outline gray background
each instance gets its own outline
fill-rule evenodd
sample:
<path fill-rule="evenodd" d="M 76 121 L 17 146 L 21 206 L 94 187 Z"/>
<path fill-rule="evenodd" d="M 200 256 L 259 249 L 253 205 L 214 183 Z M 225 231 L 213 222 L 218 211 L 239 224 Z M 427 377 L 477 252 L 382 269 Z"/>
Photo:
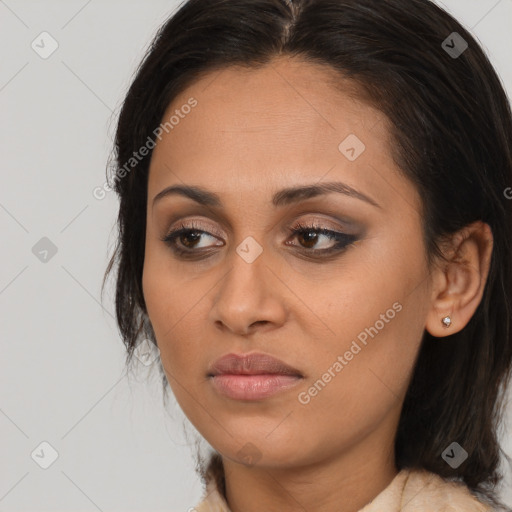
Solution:
<path fill-rule="evenodd" d="M 157 28 L 179 3 L 159 0 L 130 2 L 90 0 L 44 1 L 0 0 L 0 84 L 2 184 L 0 195 L 0 227 L 3 238 L 0 283 L 1 384 L 0 389 L 0 511 L 185 511 L 199 500 L 202 487 L 194 471 L 193 442 L 197 434 L 173 400 L 165 410 L 155 366 L 140 365 L 136 375 L 126 375 L 124 349 L 116 329 L 111 290 L 100 303 L 101 280 L 115 239 L 116 196 L 110 191 L 102 201 L 93 197 L 93 188 L 103 185 L 118 109 L 133 72 Z M 512 0 L 445 0 L 443 5 L 480 39 L 511 96 L 512 86 Z M 50 36 L 38 36 L 46 30 L 59 48 L 45 60 L 30 46 L 34 40 L 40 53 L 52 49 Z M 512 439 L 510 422 L 503 436 L 503 446 L 512 456 Z M 40 443 L 47 441 L 59 456 L 46 470 L 39 465 L 51 462 L 51 449 Z M 512 507 L 512 488 L 505 488 L 502 495 Z M 49 249 L 45 263 L 33 252 Z M 46 236 L 57 250 L 53 256 L 47 240 L 39 241 Z"/>

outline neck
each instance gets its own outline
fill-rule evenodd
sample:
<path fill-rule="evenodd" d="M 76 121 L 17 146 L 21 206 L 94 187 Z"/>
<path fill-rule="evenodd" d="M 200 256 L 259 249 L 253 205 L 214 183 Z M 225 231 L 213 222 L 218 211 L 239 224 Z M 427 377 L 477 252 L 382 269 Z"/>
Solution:
<path fill-rule="evenodd" d="M 278 510 L 282 512 L 321 510 L 325 512 L 357 512 L 372 500 L 392 482 L 398 471 L 395 465 L 393 444 L 387 446 L 383 449 L 382 439 L 373 441 L 366 439 L 364 443 L 364 449 L 357 447 L 345 453 L 333 455 L 327 459 L 301 466 L 276 467 L 246 466 L 223 457 L 226 491 L 226 500 L 232 512 L 258 512 L 262 510 Z"/>

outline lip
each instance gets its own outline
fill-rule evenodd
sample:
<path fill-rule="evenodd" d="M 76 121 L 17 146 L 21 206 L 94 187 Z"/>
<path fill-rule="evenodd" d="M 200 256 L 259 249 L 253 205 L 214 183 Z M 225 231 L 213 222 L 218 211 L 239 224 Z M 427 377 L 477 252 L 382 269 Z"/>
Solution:
<path fill-rule="evenodd" d="M 270 374 L 302 376 L 299 370 L 270 355 L 261 353 L 241 354 L 229 353 L 218 359 L 210 368 L 209 376 L 215 376 L 221 374 L 244 375 L 257 375 Z"/>
<path fill-rule="evenodd" d="M 284 391 L 294 386 L 304 378 L 300 371 L 278 359 L 266 354 L 256 353 L 241 355 L 230 353 L 220 358 L 212 365 L 208 374 L 215 389 L 221 394 L 233 399 L 244 400 L 257 400 L 267 398 L 279 392 Z"/>

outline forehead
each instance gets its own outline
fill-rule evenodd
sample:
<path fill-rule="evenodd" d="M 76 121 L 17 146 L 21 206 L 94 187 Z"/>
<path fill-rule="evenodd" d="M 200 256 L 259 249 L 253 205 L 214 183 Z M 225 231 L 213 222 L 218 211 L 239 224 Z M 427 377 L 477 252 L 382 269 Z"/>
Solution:
<path fill-rule="evenodd" d="M 395 165 L 390 155 L 388 121 L 382 113 L 355 98 L 353 84 L 347 82 L 328 67 L 292 58 L 276 58 L 264 67 L 256 68 L 231 67 L 209 73 L 197 80 L 173 100 L 165 112 L 162 123 L 175 116 L 172 129 L 163 133 L 154 150 L 151 161 L 148 194 L 154 196 L 161 188 L 174 183 L 183 183 L 200 185 L 225 194 L 249 194 L 254 197 L 260 191 L 268 196 L 270 190 L 303 183 L 340 180 L 379 196 L 374 172 L 392 172 Z M 364 151 L 352 162 L 339 147 L 349 137 L 348 141 L 361 141 Z M 191 98 L 198 102 L 193 109 L 183 108 Z M 333 84 L 337 78 L 338 88 Z"/>

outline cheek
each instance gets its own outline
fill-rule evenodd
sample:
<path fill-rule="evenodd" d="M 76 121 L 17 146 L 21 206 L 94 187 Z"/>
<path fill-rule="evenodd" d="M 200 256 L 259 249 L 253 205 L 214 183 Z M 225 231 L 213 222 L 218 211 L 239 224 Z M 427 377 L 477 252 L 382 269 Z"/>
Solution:
<path fill-rule="evenodd" d="M 198 369 L 198 356 L 204 349 L 204 325 L 199 321 L 206 313 L 200 309 L 205 302 L 205 296 L 210 287 L 204 283 L 187 279 L 181 274 L 168 268 L 170 259 L 164 255 L 160 256 L 154 252 L 146 255 L 144 266 L 142 282 L 144 296 L 149 318 L 153 328 L 164 368 L 168 374 L 182 382 L 189 384 L 203 374 L 203 368 Z M 174 390 L 174 383 L 169 381 Z"/>
<path fill-rule="evenodd" d="M 147 310 L 156 338 L 164 367 L 169 372 L 174 373 L 177 360 L 179 356 L 174 349 L 181 345 L 173 345 L 172 341 L 175 337 L 176 331 L 180 329 L 180 318 L 186 317 L 185 304 L 183 300 L 177 300 L 176 284 L 172 279 L 169 273 L 161 271 L 164 267 L 155 251 L 146 251 L 142 280 L 143 292 Z"/>
<path fill-rule="evenodd" d="M 306 282 L 302 293 L 312 305 L 329 329 L 328 336 L 332 339 L 350 340 L 359 336 L 363 342 L 365 338 L 370 339 L 368 331 L 388 332 L 398 327 L 409 310 L 408 303 L 417 308 L 416 323 L 422 323 L 422 308 L 426 303 L 424 288 L 428 271 L 424 264 L 421 240 L 412 239 L 405 241 L 398 236 L 391 233 L 386 236 L 375 236 L 354 249 L 343 261 L 339 268 L 317 280 L 314 295 L 306 293 Z"/>
<path fill-rule="evenodd" d="M 388 426 L 393 417 L 398 417 L 400 406 L 407 389 L 423 332 L 421 324 L 413 319 L 419 311 L 406 302 L 400 311 L 393 309 L 394 317 L 388 316 L 388 323 L 375 322 L 375 315 L 367 312 L 366 324 L 359 319 L 343 316 L 345 329 L 356 334 L 344 336 L 340 321 L 340 336 L 324 345 L 324 351 L 312 350 L 309 357 L 311 374 L 298 393 L 303 393 L 296 399 L 301 405 L 295 407 L 303 429 L 317 431 L 327 453 L 337 442 L 341 447 L 354 443 L 386 422 Z M 369 308 L 385 313 L 386 309 L 369 303 Z"/>
<path fill-rule="evenodd" d="M 380 406 L 404 392 L 423 335 L 425 319 L 428 308 L 427 269 L 422 263 L 422 242 L 411 240 L 407 246 L 403 242 L 380 244 L 376 239 L 355 254 L 339 279 L 325 280 L 317 293 L 317 307 L 324 324 L 330 328 L 325 331 L 322 341 L 316 344 L 311 360 L 314 369 L 311 381 L 320 378 L 322 382 L 329 379 L 328 370 L 337 374 L 328 385 L 333 393 L 329 399 L 346 400 L 356 409 L 364 403 Z M 327 407 L 328 400 L 322 405 Z"/>

